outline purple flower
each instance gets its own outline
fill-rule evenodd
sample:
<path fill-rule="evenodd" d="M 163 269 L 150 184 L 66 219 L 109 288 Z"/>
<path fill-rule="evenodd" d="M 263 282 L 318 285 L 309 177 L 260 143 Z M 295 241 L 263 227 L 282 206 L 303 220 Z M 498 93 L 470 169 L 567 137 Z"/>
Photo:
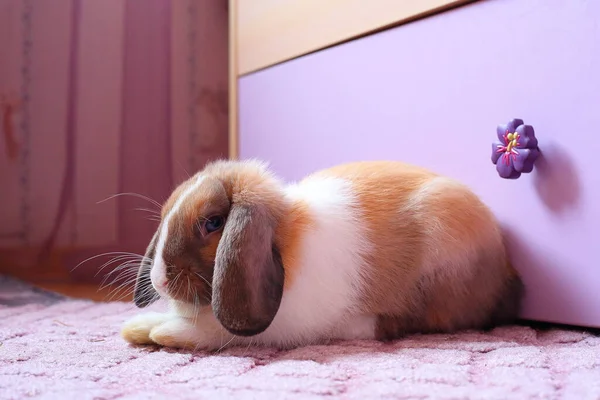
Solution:
<path fill-rule="evenodd" d="M 502 178 L 511 179 L 516 179 L 520 177 L 521 173 L 528 173 L 532 171 L 535 161 L 539 154 L 538 143 L 532 126 L 524 124 L 523 120 L 519 119 L 514 119 L 505 125 L 499 125 L 497 128 L 497 134 L 499 141 L 492 144 L 492 161 L 496 166 L 497 172 Z"/>

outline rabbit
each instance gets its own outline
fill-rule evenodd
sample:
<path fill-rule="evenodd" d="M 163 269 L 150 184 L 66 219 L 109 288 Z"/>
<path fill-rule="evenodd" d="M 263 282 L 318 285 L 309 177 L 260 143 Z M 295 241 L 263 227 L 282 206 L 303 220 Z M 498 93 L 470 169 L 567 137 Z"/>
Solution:
<path fill-rule="evenodd" d="M 170 305 L 166 313 L 148 312 L 134 316 L 123 325 L 120 336 L 133 345 L 152 344 L 174 348 L 212 351 L 231 346 L 268 346 L 282 349 L 347 340 L 393 341 L 412 334 L 450 333 L 462 330 L 485 330 L 517 321 L 524 289 L 522 279 L 509 261 L 500 227 L 490 209 L 462 183 L 420 167 L 396 161 L 361 161 L 342 164 L 312 173 L 299 182 L 286 185 L 272 173 L 267 163 L 254 159 L 238 161 L 217 159 L 175 189 L 162 208 L 160 225 L 149 244 L 134 286 L 134 303 L 142 309 L 161 297 Z"/>

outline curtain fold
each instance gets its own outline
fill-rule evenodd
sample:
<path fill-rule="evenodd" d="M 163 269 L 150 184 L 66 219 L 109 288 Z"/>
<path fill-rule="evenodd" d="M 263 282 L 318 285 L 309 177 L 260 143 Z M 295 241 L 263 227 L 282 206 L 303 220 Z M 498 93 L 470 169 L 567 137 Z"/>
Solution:
<path fill-rule="evenodd" d="M 96 2 L 77 0 L 3 0 L 0 4 L 0 143 L 0 273 L 60 267 L 69 277 L 80 280 L 92 280 L 106 258 L 86 262 L 73 271 L 73 267 L 86 258 L 110 251 L 142 252 L 157 225 L 153 213 L 159 210 L 142 196 L 162 203 L 175 186 L 210 160 L 227 157 L 227 3 L 221 0 L 105 0 Z"/>

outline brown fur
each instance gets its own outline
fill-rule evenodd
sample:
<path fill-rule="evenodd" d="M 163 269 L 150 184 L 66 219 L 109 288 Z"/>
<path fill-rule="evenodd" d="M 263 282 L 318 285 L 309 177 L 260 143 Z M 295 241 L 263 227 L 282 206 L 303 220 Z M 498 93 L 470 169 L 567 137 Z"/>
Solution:
<path fill-rule="evenodd" d="M 230 208 L 230 203 L 222 184 L 215 178 L 206 178 L 198 189 L 191 194 L 182 205 L 178 212 L 169 221 L 169 236 L 166 241 L 163 255 L 166 265 L 167 278 L 169 282 L 169 295 L 178 300 L 201 305 L 211 304 L 212 290 L 211 284 L 216 250 L 221 237 L 222 230 L 209 234 L 195 234 L 207 218 L 216 215 L 227 216 Z M 190 183 L 186 182 L 176 190 L 165 206 L 165 215 L 169 212 L 174 203 Z"/>
<path fill-rule="evenodd" d="M 485 327 L 498 321 L 498 316 L 502 315 L 502 321 L 512 321 L 516 316 L 520 297 L 516 287 L 520 281 L 514 270 L 508 265 L 500 232 L 491 213 L 474 194 L 458 183 L 421 168 L 396 162 L 365 162 L 341 165 L 319 173 L 350 179 L 360 203 L 357 211 L 365 222 L 365 232 L 375 249 L 364 258 L 369 271 L 364 292 L 362 311 L 378 315 L 377 338 L 390 339 L 414 332 L 445 332 L 465 328 Z"/>
<path fill-rule="evenodd" d="M 284 202 L 280 188 L 271 175 L 254 163 L 240 163 L 216 162 L 208 165 L 200 174 L 207 177 L 198 189 L 188 197 L 177 214 L 170 219 L 169 233 L 163 254 L 167 267 L 168 291 L 170 296 L 177 300 L 201 305 L 210 303 L 212 299 L 212 285 L 215 261 L 219 244 L 222 236 L 222 231 L 215 232 L 205 238 L 194 237 L 194 226 L 204 219 L 216 214 L 227 216 L 230 211 L 231 204 L 261 205 L 270 213 L 276 227 L 274 242 L 285 266 L 285 286 L 292 284 L 297 263 L 301 235 L 311 224 L 308 206 L 300 202 L 288 204 Z M 163 220 L 170 212 L 179 198 L 198 175 L 196 175 L 177 187 L 163 206 L 161 213 Z M 144 279 L 138 279 L 138 305 L 149 303 L 141 300 L 141 292 L 154 292 L 149 279 L 149 268 L 139 268 Z M 151 242 L 146 255 L 150 259 L 154 257 L 156 242 Z"/>
<path fill-rule="evenodd" d="M 226 162 L 218 162 L 208 166 L 203 173 L 209 174 L 221 180 L 232 199 L 250 204 L 263 204 L 269 209 L 275 211 L 274 216 L 278 221 L 275 233 L 275 242 L 280 252 L 283 262 L 285 273 L 285 287 L 289 287 L 292 283 L 297 270 L 301 235 L 308 230 L 313 223 L 308 209 L 308 205 L 299 201 L 288 204 L 284 203 L 282 197 L 283 193 L 277 189 L 274 193 L 269 187 L 273 182 L 271 176 L 265 176 L 264 172 L 252 163 L 231 164 Z M 262 188 L 269 189 L 267 195 L 261 194 Z"/>
<path fill-rule="evenodd" d="M 231 207 L 223 234 L 217 249 L 213 279 L 213 290 L 212 305 L 214 314 L 221 324 L 231 333 L 241 336 L 251 336 L 266 330 L 277 313 L 282 296 L 285 277 L 280 249 L 275 236 L 275 231 L 289 211 L 289 206 L 283 198 L 282 188 L 267 170 L 253 163 L 216 163 L 207 167 L 204 172 L 209 176 L 216 176 L 231 196 Z"/>

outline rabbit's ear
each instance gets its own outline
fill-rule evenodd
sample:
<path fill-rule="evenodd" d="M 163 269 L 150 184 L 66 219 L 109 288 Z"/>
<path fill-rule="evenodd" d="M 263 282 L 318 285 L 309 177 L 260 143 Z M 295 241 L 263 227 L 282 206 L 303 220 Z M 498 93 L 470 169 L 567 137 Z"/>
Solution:
<path fill-rule="evenodd" d="M 153 260 L 155 255 L 159 231 L 158 229 L 155 233 L 146 250 L 145 256 L 141 262 L 139 267 L 134 289 L 134 302 L 138 308 L 146 307 L 156 301 L 160 297 L 152 285 L 150 275 Z"/>
<path fill-rule="evenodd" d="M 280 254 L 274 243 L 275 219 L 266 205 L 246 204 L 234 204 L 231 209 L 217 249 L 213 279 L 212 305 L 215 316 L 230 333 L 240 336 L 252 336 L 265 331 L 271 324 L 279 308 L 283 294 L 284 278 L 284 270 Z"/>

